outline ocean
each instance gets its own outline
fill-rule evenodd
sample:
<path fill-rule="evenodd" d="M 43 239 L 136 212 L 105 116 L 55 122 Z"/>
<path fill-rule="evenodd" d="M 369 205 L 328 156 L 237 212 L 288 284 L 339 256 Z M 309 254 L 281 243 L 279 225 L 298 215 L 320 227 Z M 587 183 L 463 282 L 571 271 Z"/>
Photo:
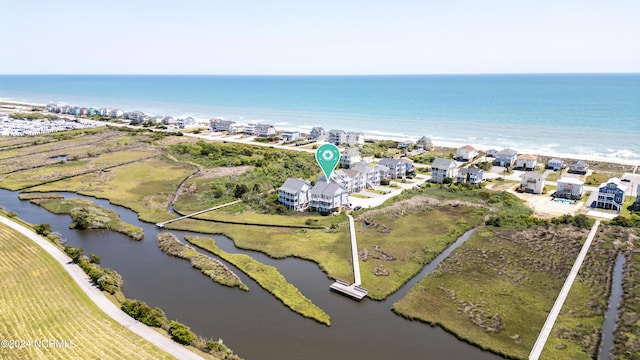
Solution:
<path fill-rule="evenodd" d="M 261 122 L 273 124 L 279 130 L 297 129 L 309 131 L 314 126 L 364 132 L 366 136 L 413 140 L 426 136 L 441 144 L 468 144 L 481 148 L 512 148 L 522 153 L 543 154 L 640 162 L 640 74 L 526 74 L 520 75 L 413 75 L 391 76 L 187 76 L 71 75 L 0 75 L 0 100 L 43 104 L 53 103 L 95 107 L 119 108 L 125 111 L 139 110 L 152 115 L 189 116 L 204 119 L 220 117 L 242 123 Z"/>

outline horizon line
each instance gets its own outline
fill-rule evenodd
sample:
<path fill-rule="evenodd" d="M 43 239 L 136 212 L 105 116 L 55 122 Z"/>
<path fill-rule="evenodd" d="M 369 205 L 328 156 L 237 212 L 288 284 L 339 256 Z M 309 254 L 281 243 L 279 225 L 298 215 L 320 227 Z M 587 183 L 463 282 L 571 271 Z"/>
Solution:
<path fill-rule="evenodd" d="M 0 73 L 0 76 L 213 76 L 222 77 L 226 76 L 233 77 L 316 77 L 371 77 L 378 76 L 382 77 L 401 76 L 468 76 L 472 75 L 479 76 L 506 75 L 633 75 L 640 74 L 640 70 L 636 72 L 632 71 L 628 72 L 624 71 L 618 72 L 612 72 L 505 72 L 469 73 L 380 73 L 342 74 L 338 73 L 334 74 L 242 74 L 238 73 L 230 74 L 198 73 L 18 73 L 12 74 L 4 73 Z"/>

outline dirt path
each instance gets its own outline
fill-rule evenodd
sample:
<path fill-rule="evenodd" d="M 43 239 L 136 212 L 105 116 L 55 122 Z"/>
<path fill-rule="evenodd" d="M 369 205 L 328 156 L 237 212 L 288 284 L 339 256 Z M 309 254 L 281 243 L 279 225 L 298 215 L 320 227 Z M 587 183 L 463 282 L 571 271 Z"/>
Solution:
<path fill-rule="evenodd" d="M 79 286 L 96 305 L 109 316 L 122 325 L 155 345 L 164 351 L 174 356 L 179 359 L 203 359 L 201 357 L 178 344 L 147 326 L 137 321 L 122 311 L 114 304 L 96 287 L 91 282 L 87 275 L 75 264 L 70 263 L 71 259 L 59 249 L 36 233 L 29 229 L 4 217 L 0 216 L 0 222 L 18 231 L 36 243 L 53 257 L 57 261 L 61 264 Z"/>

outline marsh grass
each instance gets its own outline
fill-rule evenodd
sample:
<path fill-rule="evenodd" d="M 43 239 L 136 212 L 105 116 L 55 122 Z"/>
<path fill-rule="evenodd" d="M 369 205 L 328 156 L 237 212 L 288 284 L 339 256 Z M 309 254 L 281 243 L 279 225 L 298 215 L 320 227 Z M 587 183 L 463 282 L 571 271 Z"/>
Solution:
<path fill-rule="evenodd" d="M 225 265 L 216 259 L 200 254 L 193 248 L 180 242 L 172 233 L 162 233 L 157 236 L 158 245 L 162 251 L 169 255 L 181 258 L 190 261 L 193 267 L 199 269 L 204 274 L 211 278 L 215 282 L 228 287 L 237 287 L 247 292 L 249 289 L 240 279 L 238 276 Z"/>
<path fill-rule="evenodd" d="M 33 203 L 39 205 L 53 213 L 70 215 L 73 221 L 69 228 L 86 229 L 106 229 L 122 233 L 130 237 L 135 240 L 142 240 L 144 233 L 143 229 L 120 220 L 119 215 L 112 211 L 98 206 L 92 201 L 81 199 L 68 199 L 60 198 L 55 195 L 47 194 L 41 194 L 39 198 L 37 193 L 26 197 Z"/>
<path fill-rule="evenodd" d="M 588 230 L 565 225 L 551 229 L 543 226 L 524 230 L 506 230 L 487 227 L 475 232 L 469 240 L 443 261 L 435 271 L 417 284 L 404 298 L 393 306 L 394 311 L 407 318 L 416 319 L 445 328 L 465 340 L 496 353 L 517 358 L 526 358 L 579 251 Z"/>
<path fill-rule="evenodd" d="M 232 264 L 242 271 L 258 283 L 262 287 L 274 296 L 293 311 L 300 314 L 305 317 L 310 318 L 320 323 L 330 326 L 331 322 L 328 314 L 314 304 L 307 298 L 293 285 L 288 282 L 279 272 L 275 267 L 263 264 L 244 254 L 230 254 L 218 248 L 214 240 L 209 238 L 193 237 L 186 237 L 187 241 L 194 245 L 204 249 L 218 256 Z"/>

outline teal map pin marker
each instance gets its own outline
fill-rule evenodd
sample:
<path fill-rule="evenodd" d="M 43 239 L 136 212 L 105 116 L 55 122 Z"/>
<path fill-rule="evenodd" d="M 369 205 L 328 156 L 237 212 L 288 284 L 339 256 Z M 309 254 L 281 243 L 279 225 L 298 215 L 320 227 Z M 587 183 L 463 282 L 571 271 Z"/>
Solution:
<path fill-rule="evenodd" d="M 322 145 L 317 149 L 315 158 L 318 164 L 321 168 L 325 176 L 326 181 L 329 182 L 332 174 L 336 166 L 340 160 L 340 152 L 337 146 L 328 143 Z"/>

